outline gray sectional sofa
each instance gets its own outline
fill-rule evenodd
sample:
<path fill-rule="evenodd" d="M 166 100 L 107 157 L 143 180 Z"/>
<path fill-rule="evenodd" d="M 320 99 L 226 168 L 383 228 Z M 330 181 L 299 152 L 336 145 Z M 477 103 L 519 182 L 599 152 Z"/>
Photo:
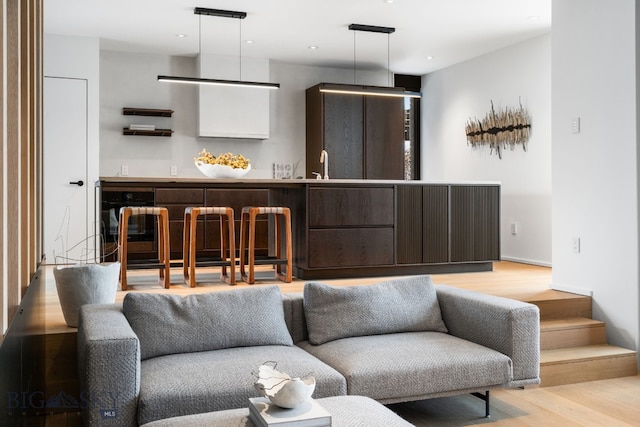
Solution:
<path fill-rule="evenodd" d="M 318 283 L 307 283 L 301 294 L 281 294 L 278 286 L 260 286 L 182 297 L 169 294 L 128 293 L 121 305 L 86 305 L 81 308 L 78 335 L 79 374 L 83 405 L 83 418 L 86 425 L 113 426 L 135 426 L 171 417 L 245 407 L 247 398 L 258 395 L 253 386 L 257 367 L 266 362 L 277 362 L 277 369 L 295 376 L 313 375 L 316 379 L 315 398 L 346 395 L 363 395 L 385 404 L 467 393 L 485 393 L 498 387 L 518 387 L 539 383 L 539 311 L 535 305 L 431 283 L 429 276 L 418 276 L 367 286 L 332 287 Z"/>

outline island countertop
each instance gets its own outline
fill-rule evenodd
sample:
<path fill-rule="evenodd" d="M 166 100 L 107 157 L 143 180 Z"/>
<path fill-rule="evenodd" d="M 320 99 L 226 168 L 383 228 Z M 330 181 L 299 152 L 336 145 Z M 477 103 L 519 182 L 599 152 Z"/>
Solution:
<path fill-rule="evenodd" d="M 289 186 L 299 184 L 336 185 L 342 184 L 351 186 L 356 185 L 368 186 L 375 185 L 464 185 L 500 185 L 501 183 L 497 181 L 437 181 L 433 180 L 429 181 L 417 180 L 376 180 L 354 179 L 273 179 L 248 178 L 230 179 L 218 178 L 214 179 L 205 177 L 146 177 L 116 176 L 114 177 L 100 177 L 96 184 L 101 186 L 101 183 L 122 184 L 133 184 L 137 183 L 154 184 L 188 184 L 220 186 L 236 185 L 266 188 L 273 186 Z"/>

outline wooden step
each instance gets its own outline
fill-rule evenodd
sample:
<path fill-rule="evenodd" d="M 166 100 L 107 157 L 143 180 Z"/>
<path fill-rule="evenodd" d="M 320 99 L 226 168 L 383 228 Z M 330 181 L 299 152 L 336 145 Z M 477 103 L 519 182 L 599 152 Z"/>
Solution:
<path fill-rule="evenodd" d="M 540 346 L 541 350 L 545 350 L 603 344 L 607 344 L 605 323 L 588 318 L 576 317 L 569 318 L 545 320 L 540 322 Z"/>
<path fill-rule="evenodd" d="M 540 310 L 540 316 L 541 320 L 545 320 L 565 318 L 575 317 L 592 318 L 592 301 L 591 297 L 583 296 L 572 294 L 565 294 L 571 296 L 560 299 L 533 300 L 529 302 L 538 306 Z"/>
<path fill-rule="evenodd" d="M 575 383 L 637 375 L 637 352 L 630 350 L 608 345 L 591 345 L 586 346 L 546 350 L 541 351 L 540 375 L 541 379 L 541 387 Z"/>

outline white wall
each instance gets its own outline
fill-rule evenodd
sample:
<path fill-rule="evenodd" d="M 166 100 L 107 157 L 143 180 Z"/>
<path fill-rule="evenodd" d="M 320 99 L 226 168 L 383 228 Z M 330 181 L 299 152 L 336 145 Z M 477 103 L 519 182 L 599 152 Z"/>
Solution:
<path fill-rule="evenodd" d="M 550 35 L 545 35 L 475 59 L 423 76 L 422 121 L 421 173 L 423 180 L 463 181 L 501 181 L 501 258 L 542 265 L 551 265 L 551 81 Z M 497 111 L 507 107 L 516 108 L 519 102 L 529 111 L 532 122 L 532 133 L 526 152 L 519 146 L 513 151 L 505 150 L 501 159 L 486 149 L 474 149 L 466 142 L 465 123 L 470 119 L 483 118 L 491 107 L 492 100 Z M 511 223 L 518 223 L 518 233 L 512 236 L 510 229 Z"/>
<path fill-rule="evenodd" d="M 273 162 L 280 162 L 297 164 L 296 175 L 305 176 L 305 89 L 320 82 L 353 83 L 353 70 L 303 66 L 271 62 L 268 80 L 280 83 L 281 88 L 270 93 L 270 138 L 264 141 L 256 140 L 200 138 L 196 137 L 197 93 L 195 86 L 157 82 L 157 75 L 196 76 L 196 59 L 189 57 L 174 57 L 152 54 L 137 54 L 102 50 L 100 57 L 101 62 L 100 151 L 100 175 L 104 177 L 118 176 L 121 165 L 127 165 L 130 177 L 169 177 L 171 165 L 177 166 L 179 177 L 202 177 L 192 160 L 203 147 L 214 154 L 227 152 L 240 153 L 252 161 L 252 170 L 246 178 L 272 178 Z M 122 129 L 134 120 L 154 124 L 158 127 L 170 127 L 175 131 L 172 137 L 146 137 L 122 135 Z M 123 116 L 121 107 L 167 108 L 176 111 L 171 119 Z M 386 72 L 370 72 L 358 71 L 358 84 L 386 85 L 387 80 Z"/>
<path fill-rule="evenodd" d="M 637 350 L 639 341 L 638 212 L 638 162 L 636 36 L 636 7 L 633 0 L 608 1 L 604 0 L 553 0 L 552 74 L 553 202 L 553 285 L 557 288 L 582 288 L 593 292 L 593 318 L 607 322 L 607 333 L 610 343 Z M 572 117 L 581 118 L 581 132 L 575 135 L 571 130 Z M 573 237 L 581 238 L 580 254 L 573 253 L 571 241 Z"/>

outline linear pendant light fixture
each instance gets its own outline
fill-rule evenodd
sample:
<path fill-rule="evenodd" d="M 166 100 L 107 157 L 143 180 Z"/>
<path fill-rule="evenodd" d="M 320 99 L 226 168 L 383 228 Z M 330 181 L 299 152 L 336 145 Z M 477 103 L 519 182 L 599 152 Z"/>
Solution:
<path fill-rule="evenodd" d="M 240 53 L 239 57 L 240 63 L 240 80 L 234 80 L 212 79 L 203 78 L 158 75 L 158 81 L 165 82 L 204 85 L 234 86 L 260 88 L 269 89 L 277 89 L 281 85 L 277 83 L 262 82 L 246 81 L 242 80 L 242 53 L 240 48 Z M 239 19 L 245 19 L 247 15 L 246 12 L 234 11 L 196 7 L 194 10 L 194 14 L 200 15 L 221 17 Z M 201 44 L 201 29 L 199 29 L 199 53 L 201 54 L 200 48 Z M 240 35 L 240 47 L 242 42 Z"/>
<path fill-rule="evenodd" d="M 408 91 L 401 87 L 381 86 L 364 86 L 357 88 L 353 86 L 341 84 L 321 83 L 319 92 L 342 94 L 372 96 L 399 97 L 421 98 L 422 94 L 419 92 Z M 388 39 L 387 48 L 387 73 L 390 74 L 389 65 L 389 37 L 396 29 L 392 27 L 387 27 L 357 24 L 350 24 L 348 28 L 353 31 L 361 31 L 387 34 Z M 355 80 L 356 67 L 355 54 L 356 50 L 355 45 L 355 32 L 354 35 L 354 86 Z"/>

